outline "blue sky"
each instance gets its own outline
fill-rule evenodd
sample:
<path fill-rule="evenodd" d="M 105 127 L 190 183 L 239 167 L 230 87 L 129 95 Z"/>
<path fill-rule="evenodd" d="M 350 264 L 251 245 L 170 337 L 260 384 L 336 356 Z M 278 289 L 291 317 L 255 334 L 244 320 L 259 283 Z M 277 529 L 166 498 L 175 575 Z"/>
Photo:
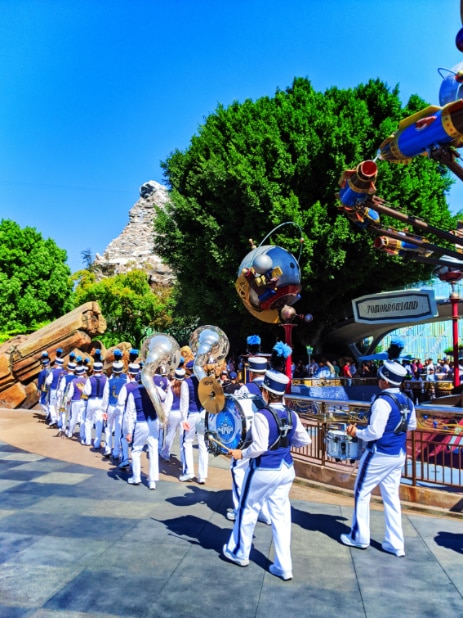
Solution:
<path fill-rule="evenodd" d="M 451 68 L 463 60 L 455 45 L 455 36 L 461 25 L 460 0 L 0 0 L 0 216 L 34 228 L 66 250 L 72 272 L 82 267 L 81 251 L 102 252 L 127 224 L 129 210 L 139 197 L 139 186 L 150 179 L 164 183 L 160 162 L 176 149 L 185 150 L 206 116 L 215 111 L 217 105 L 269 96 L 291 85 L 294 77 L 307 77 L 319 92 L 334 85 L 345 89 L 378 77 L 392 87 L 398 84 L 403 102 L 413 93 L 436 105 L 441 80 L 437 67 Z M 449 198 L 453 210 L 463 209 L 463 185 L 458 181 Z"/>

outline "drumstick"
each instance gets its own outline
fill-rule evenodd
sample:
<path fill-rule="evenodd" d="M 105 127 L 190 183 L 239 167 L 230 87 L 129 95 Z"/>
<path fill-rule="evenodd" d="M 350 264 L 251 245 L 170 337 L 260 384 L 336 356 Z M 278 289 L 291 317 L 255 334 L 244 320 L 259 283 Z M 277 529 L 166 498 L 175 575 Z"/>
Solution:
<path fill-rule="evenodd" d="M 210 441 L 214 442 L 215 444 L 227 452 L 223 453 L 228 455 L 228 451 L 231 449 L 229 447 L 225 445 L 216 438 L 214 436 L 211 432 L 206 432 L 205 434 L 205 438 Z"/>

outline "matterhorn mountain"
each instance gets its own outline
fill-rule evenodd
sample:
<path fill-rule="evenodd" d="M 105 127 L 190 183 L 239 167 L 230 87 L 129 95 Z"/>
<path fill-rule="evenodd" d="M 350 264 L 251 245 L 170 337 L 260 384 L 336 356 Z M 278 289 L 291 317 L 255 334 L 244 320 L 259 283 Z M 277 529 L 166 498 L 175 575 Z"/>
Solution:
<path fill-rule="evenodd" d="M 140 198 L 133 206 L 129 212 L 129 222 L 119 236 L 111 241 L 102 255 L 97 253 L 93 264 L 93 268 L 98 277 L 111 276 L 137 269 L 146 270 L 151 285 L 171 285 L 175 278 L 170 268 L 162 262 L 161 258 L 153 252 L 154 240 L 153 222 L 155 217 L 155 206 L 164 207 L 170 198 L 166 187 L 154 181 L 150 180 L 140 187 Z"/>

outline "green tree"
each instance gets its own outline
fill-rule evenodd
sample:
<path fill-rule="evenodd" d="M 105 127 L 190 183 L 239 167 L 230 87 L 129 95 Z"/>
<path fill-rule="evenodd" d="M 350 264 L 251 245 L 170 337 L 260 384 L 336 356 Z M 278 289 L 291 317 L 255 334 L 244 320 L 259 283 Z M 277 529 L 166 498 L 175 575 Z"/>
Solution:
<path fill-rule="evenodd" d="M 303 298 L 296 306 L 297 312 L 314 314 L 313 323 L 297 328 L 296 336 L 319 349 L 323 348 L 323 336 L 342 315 L 351 299 L 364 294 L 400 288 L 403 284 L 429 279 L 430 267 L 380 253 L 373 248 L 373 236 L 356 228 L 339 210 L 336 194 L 342 172 L 375 155 L 381 142 L 397 129 L 399 120 L 426 106 L 416 95 L 402 108 L 397 87 L 391 90 L 378 79 L 348 90 L 332 88 L 323 93 L 315 91 L 307 79 L 297 78 L 289 89 L 254 101 L 236 102 L 227 108 L 220 105 L 205 121 L 184 152 L 177 150 L 162 164 L 171 189 L 172 205 L 157 211 L 155 249 L 176 272 L 180 290 L 177 311 L 199 316 L 202 322 L 218 324 L 235 339 L 256 330 L 267 331 L 269 327 L 249 316 L 237 297 L 234 286 L 239 265 L 249 249 L 248 238 L 259 243 L 275 226 L 290 220 L 302 227 L 304 240 L 301 261 Z M 407 167 L 379 161 L 378 193 L 395 207 L 425 219 L 434 226 L 449 230 L 455 224 L 444 197 L 452 182 L 446 170 L 427 158 L 420 157 Z M 279 245 L 297 255 L 298 241 L 289 225 L 270 238 L 271 244 Z M 271 327 L 273 337 L 282 335 L 282 328 Z M 399 227 L 398 223 L 383 218 L 383 223 Z"/>
<path fill-rule="evenodd" d="M 76 304 L 79 305 L 89 301 L 98 301 L 103 315 L 107 323 L 107 329 L 101 339 L 107 347 L 126 341 L 138 347 L 149 331 L 160 331 L 165 332 L 172 322 L 170 311 L 170 288 L 159 287 L 153 292 L 148 282 L 146 273 L 140 270 L 134 270 L 124 274 L 120 274 L 97 281 L 94 271 L 82 270 L 73 275 L 78 284 L 75 291 Z"/>
<path fill-rule="evenodd" d="M 16 223 L 3 218 L 0 222 L 0 328 L 4 330 L 15 330 L 22 332 L 33 329 L 40 323 L 56 319 L 72 309 L 72 285 L 70 269 L 66 264 L 67 252 L 61 249 L 50 239 L 45 240 L 35 228 L 28 227 L 22 228 Z"/>

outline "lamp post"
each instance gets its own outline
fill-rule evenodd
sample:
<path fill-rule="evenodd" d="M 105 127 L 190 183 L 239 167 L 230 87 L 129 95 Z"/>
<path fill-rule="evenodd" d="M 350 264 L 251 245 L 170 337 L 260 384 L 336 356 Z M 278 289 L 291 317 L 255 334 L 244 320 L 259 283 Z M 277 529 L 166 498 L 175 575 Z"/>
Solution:
<path fill-rule="evenodd" d="M 306 348 L 308 356 L 308 367 L 310 366 L 311 362 L 311 356 L 313 352 L 313 347 L 311 346 L 306 346 Z"/>

